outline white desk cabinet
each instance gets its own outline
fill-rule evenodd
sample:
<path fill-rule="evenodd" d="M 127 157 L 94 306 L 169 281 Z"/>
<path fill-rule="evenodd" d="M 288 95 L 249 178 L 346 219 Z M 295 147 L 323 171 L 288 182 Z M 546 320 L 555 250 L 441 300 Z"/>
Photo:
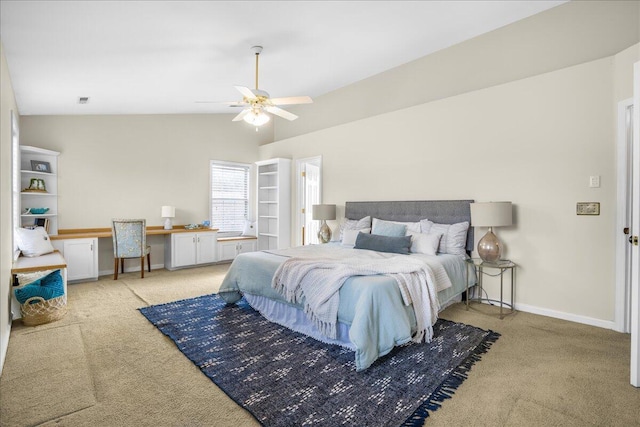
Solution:
<path fill-rule="evenodd" d="M 242 253 L 248 252 L 252 252 L 257 250 L 257 239 L 243 239 L 233 240 L 229 240 L 219 240 L 218 245 L 219 261 L 229 261 L 233 260 L 236 256 Z"/>
<path fill-rule="evenodd" d="M 165 238 L 165 268 L 169 270 L 217 262 L 217 232 L 194 232 L 192 233 L 177 233 L 169 235 Z"/>
<path fill-rule="evenodd" d="M 68 282 L 79 281 L 97 280 L 99 275 L 98 260 L 98 238 L 82 238 L 80 239 L 53 240 L 52 243 L 55 248 L 58 249 L 66 261 L 67 265 L 67 278 Z"/>

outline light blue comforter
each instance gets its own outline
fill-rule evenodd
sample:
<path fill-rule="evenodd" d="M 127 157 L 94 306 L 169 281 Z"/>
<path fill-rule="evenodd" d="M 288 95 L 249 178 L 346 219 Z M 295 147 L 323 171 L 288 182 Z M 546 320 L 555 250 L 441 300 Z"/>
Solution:
<path fill-rule="evenodd" d="M 416 325 L 415 316 L 411 306 L 405 306 L 398 286 L 393 278 L 385 276 L 355 276 L 348 279 L 339 291 L 340 301 L 337 321 L 349 325 L 349 337 L 355 348 L 355 362 L 357 371 L 366 369 L 378 358 L 390 352 L 394 346 L 410 342 Z M 289 256 L 316 256 L 320 250 L 325 258 L 329 250 L 336 257 L 376 257 L 385 258 L 392 255 L 365 250 L 345 248 L 335 244 L 317 246 L 307 246 L 273 253 L 267 252 L 256 252 L 240 254 L 233 262 L 219 290 L 219 295 L 229 303 L 234 303 L 241 299 L 243 293 L 264 297 L 302 309 L 301 305 L 290 304 L 275 290 L 271 287 L 271 280 L 279 265 Z M 465 264 L 461 257 L 448 255 L 433 257 L 422 255 L 428 263 L 441 262 L 453 286 L 443 290 L 438 295 L 442 305 L 465 289 Z"/>

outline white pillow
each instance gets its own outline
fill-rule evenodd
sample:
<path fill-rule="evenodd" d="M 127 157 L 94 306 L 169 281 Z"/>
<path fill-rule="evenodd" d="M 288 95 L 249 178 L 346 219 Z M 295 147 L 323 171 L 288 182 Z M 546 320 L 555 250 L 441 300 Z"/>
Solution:
<path fill-rule="evenodd" d="M 243 229 L 242 236 L 256 236 L 256 222 L 252 222 L 247 220 L 245 220 L 244 228 Z"/>
<path fill-rule="evenodd" d="M 442 233 L 443 235 L 439 243 L 438 253 L 445 253 L 455 255 L 466 255 L 466 247 L 467 233 L 469 226 L 469 221 L 453 224 L 438 224 L 426 219 L 421 221 L 421 233 L 433 234 Z"/>
<path fill-rule="evenodd" d="M 436 255 L 439 244 L 443 234 L 438 233 L 434 234 L 408 232 L 409 235 L 411 235 L 411 243 L 410 252 L 431 255 Z"/>
<path fill-rule="evenodd" d="M 344 219 L 340 225 L 339 229 L 339 233 L 335 233 L 335 234 L 332 240 L 335 241 L 341 241 L 343 238 L 343 234 L 345 230 L 358 230 L 362 229 L 371 228 L 371 217 L 367 216 L 359 220 Z"/>
<path fill-rule="evenodd" d="M 372 229 L 376 229 L 376 226 L 378 221 L 382 221 L 391 222 L 397 224 L 404 225 L 408 228 L 406 228 L 406 234 L 404 235 L 410 235 L 411 233 L 409 232 L 416 233 L 420 233 L 421 231 L 421 225 L 420 221 L 416 222 L 405 222 L 391 221 L 381 220 L 375 217 L 372 221 Z"/>
<path fill-rule="evenodd" d="M 16 242 L 23 255 L 27 257 L 35 257 L 53 252 L 54 249 L 46 232 L 43 227 L 37 227 L 33 229 L 16 228 Z"/>
<path fill-rule="evenodd" d="M 344 230 L 343 234 L 342 243 L 343 246 L 355 246 L 356 241 L 357 237 L 360 232 L 369 234 L 371 230 L 372 229 L 368 228 L 366 229 L 354 230 L 350 229 Z"/>

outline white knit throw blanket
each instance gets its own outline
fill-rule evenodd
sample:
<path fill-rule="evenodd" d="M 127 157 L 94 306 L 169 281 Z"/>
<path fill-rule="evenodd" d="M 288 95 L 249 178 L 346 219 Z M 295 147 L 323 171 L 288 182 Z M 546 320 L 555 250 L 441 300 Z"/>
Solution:
<path fill-rule="evenodd" d="M 272 285 L 288 302 L 300 304 L 305 299 L 304 312 L 317 326 L 322 334 L 335 339 L 340 288 L 349 277 L 371 275 L 386 275 L 394 278 L 399 286 L 405 305 L 413 304 L 417 323 L 417 330 L 412 338 L 414 342 L 430 342 L 433 334 L 432 325 L 436 322 L 439 309 L 439 302 L 437 298 L 434 275 L 430 267 L 422 261 L 400 256 L 374 260 L 350 259 L 337 260 L 333 259 L 319 259 L 289 258 L 278 267 L 272 280 Z"/>

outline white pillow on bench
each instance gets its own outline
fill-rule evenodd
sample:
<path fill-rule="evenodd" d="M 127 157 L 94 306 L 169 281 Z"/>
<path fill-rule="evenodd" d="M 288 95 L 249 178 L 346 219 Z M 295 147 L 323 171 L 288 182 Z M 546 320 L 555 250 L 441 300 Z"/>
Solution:
<path fill-rule="evenodd" d="M 37 227 L 33 229 L 16 228 L 16 241 L 19 248 L 23 255 L 27 257 L 36 257 L 53 252 L 54 250 L 48 235 L 43 227 Z"/>

